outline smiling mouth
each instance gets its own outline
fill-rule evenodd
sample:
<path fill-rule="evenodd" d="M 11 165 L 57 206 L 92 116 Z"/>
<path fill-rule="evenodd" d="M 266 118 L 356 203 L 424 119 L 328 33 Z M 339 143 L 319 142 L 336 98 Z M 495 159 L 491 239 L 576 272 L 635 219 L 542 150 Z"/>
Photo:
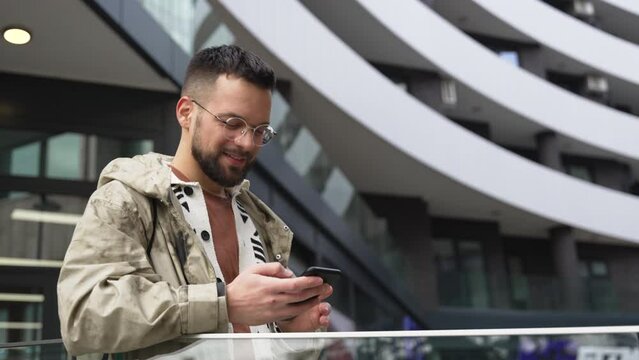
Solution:
<path fill-rule="evenodd" d="M 223 152 L 223 154 L 229 158 L 230 158 L 233 163 L 242 164 L 246 162 L 247 160 L 247 156 L 237 154 L 228 152 Z"/>

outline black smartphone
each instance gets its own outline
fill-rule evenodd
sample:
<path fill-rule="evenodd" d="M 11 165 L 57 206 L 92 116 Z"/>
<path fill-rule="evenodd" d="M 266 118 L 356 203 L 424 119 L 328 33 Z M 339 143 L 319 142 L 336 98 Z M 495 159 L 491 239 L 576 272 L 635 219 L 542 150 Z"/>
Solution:
<path fill-rule="evenodd" d="M 334 285 L 341 275 L 341 270 L 333 268 L 322 267 L 316 266 L 309 266 L 300 276 L 317 276 L 322 278 L 324 282 L 330 285 Z"/>

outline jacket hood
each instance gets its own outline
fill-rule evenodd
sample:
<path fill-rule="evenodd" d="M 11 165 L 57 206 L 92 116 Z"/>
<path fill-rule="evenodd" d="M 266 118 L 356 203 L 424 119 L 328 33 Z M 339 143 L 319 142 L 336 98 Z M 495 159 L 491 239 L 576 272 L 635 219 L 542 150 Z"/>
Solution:
<path fill-rule="evenodd" d="M 119 181 L 147 197 L 156 198 L 163 200 L 167 200 L 170 187 L 171 173 L 169 166 L 173 157 L 155 153 L 149 153 L 144 155 L 138 155 L 132 158 L 118 158 L 110 162 L 101 172 L 97 187 L 99 188 L 114 180 Z"/>

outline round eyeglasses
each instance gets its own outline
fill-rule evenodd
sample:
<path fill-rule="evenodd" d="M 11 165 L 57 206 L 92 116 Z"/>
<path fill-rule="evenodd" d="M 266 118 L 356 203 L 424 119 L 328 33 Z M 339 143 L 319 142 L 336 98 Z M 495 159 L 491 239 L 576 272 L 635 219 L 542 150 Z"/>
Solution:
<path fill-rule="evenodd" d="M 245 120 L 239 117 L 230 117 L 224 120 L 207 109 L 195 100 L 191 98 L 191 101 L 215 118 L 215 119 L 224 124 L 224 130 L 223 132 L 226 139 L 234 141 L 242 137 L 249 129 L 253 131 L 252 140 L 253 144 L 259 147 L 263 146 L 270 142 L 277 133 L 270 125 L 265 124 L 254 127 L 249 126 Z"/>

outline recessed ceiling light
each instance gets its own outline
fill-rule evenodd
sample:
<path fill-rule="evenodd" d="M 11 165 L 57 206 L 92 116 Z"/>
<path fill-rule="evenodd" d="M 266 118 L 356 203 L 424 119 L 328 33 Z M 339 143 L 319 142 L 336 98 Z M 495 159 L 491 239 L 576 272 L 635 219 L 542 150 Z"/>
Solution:
<path fill-rule="evenodd" d="M 6 41 L 12 44 L 19 45 L 23 45 L 27 43 L 31 40 L 31 33 L 26 30 L 21 28 L 15 27 L 8 27 L 3 32 L 3 36 Z"/>

